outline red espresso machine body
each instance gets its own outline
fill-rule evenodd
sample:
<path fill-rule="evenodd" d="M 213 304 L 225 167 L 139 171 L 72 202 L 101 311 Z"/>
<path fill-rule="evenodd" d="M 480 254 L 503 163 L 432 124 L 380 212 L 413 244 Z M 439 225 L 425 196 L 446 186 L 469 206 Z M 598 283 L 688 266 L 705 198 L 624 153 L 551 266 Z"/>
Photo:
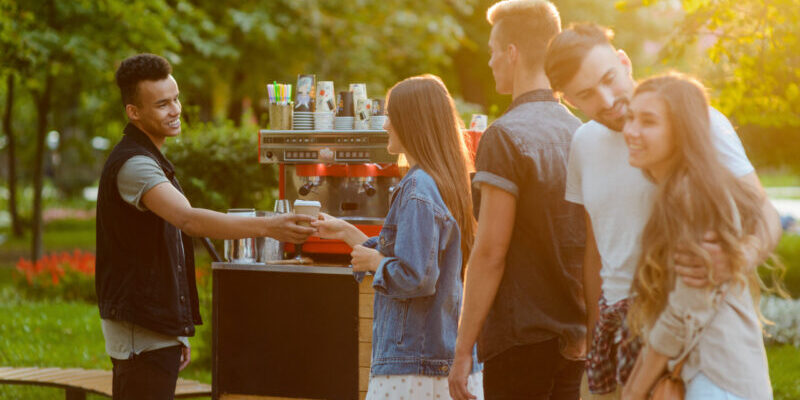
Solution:
<path fill-rule="evenodd" d="M 279 164 L 279 198 L 289 200 L 292 204 L 296 199 L 315 200 L 321 202 L 321 211 L 352 223 L 368 236 L 378 236 L 390 205 L 391 194 L 402 177 L 397 164 L 397 156 L 387 153 L 388 134 L 382 130 L 300 131 L 260 130 L 259 135 L 259 157 L 261 164 Z M 340 241 L 323 239 L 311 236 L 303 245 L 303 253 L 315 258 L 347 255 L 352 251 L 348 245 Z M 286 251 L 293 252 L 293 246 L 286 244 Z"/>

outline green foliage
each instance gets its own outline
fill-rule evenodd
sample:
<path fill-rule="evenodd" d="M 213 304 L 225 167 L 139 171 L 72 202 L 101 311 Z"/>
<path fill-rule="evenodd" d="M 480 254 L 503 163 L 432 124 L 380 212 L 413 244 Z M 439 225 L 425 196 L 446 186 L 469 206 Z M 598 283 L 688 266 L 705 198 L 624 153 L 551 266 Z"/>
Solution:
<path fill-rule="evenodd" d="M 800 129 L 789 127 L 766 127 L 754 125 L 746 125 L 738 128 L 738 132 L 749 157 L 752 162 L 759 170 L 763 167 L 768 167 L 774 169 L 784 169 L 792 172 L 796 175 L 800 175 L 800 138 Z M 790 185 L 800 186 L 800 181 Z"/>
<path fill-rule="evenodd" d="M 175 166 L 177 176 L 187 197 L 193 206 L 212 209 L 224 212 L 229 208 L 245 208 L 272 209 L 272 200 L 277 197 L 277 180 L 276 167 L 258 164 L 258 127 L 252 126 L 235 128 L 232 123 L 219 124 L 207 123 L 197 123 L 185 128 L 178 138 L 168 140 L 163 151 Z"/>
<path fill-rule="evenodd" d="M 682 58 L 696 43 L 707 53 L 708 61 L 696 63 L 695 69 L 713 89 L 712 99 L 725 114 L 733 116 L 740 124 L 752 124 L 769 127 L 800 127 L 800 25 L 800 8 L 796 0 L 682 0 L 685 15 L 665 49 L 663 56 L 670 60 Z M 795 129 L 789 132 L 796 142 L 799 138 Z M 626 5 L 642 2 L 629 0 Z M 666 3 L 662 0 L 656 3 Z"/>

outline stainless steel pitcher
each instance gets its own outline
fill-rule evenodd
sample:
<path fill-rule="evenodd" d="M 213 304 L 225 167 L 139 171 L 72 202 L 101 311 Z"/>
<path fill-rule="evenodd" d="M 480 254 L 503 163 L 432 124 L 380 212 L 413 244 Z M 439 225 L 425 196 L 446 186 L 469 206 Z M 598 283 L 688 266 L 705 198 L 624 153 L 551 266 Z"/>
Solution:
<path fill-rule="evenodd" d="M 240 239 L 229 239 L 224 241 L 224 252 L 226 261 L 240 263 L 252 263 L 256 262 L 255 241 L 253 238 L 244 238 Z M 229 209 L 226 213 L 238 215 L 255 217 L 256 213 L 254 209 L 239 208 L 241 209 Z"/>

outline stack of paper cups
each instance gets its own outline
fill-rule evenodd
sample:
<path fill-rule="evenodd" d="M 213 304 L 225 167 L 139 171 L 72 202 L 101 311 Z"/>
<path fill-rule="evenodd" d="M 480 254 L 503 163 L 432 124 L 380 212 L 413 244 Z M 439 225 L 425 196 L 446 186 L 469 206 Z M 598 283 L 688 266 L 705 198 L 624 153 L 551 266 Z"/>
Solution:
<path fill-rule="evenodd" d="M 314 124 L 314 130 L 330 130 L 334 129 L 334 113 L 331 111 L 327 111 L 323 112 L 313 112 Z"/>

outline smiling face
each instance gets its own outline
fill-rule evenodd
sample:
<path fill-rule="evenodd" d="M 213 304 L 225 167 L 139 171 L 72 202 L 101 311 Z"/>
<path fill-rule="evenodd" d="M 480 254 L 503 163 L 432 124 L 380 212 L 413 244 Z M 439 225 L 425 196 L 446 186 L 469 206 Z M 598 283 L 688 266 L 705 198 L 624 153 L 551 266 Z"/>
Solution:
<path fill-rule="evenodd" d="M 165 79 L 155 81 L 145 80 L 138 83 L 135 104 L 126 104 L 126 111 L 132 123 L 148 135 L 158 148 L 162 145 L 166 137 L 174 137 L 181 133 L 181 123 L 180 119 L 181 109 L 178 86 L 174 78 L 170 75 Z"/>
<path fill-rule="evenodd" d="M 623 130 L 624 137 L 629 150 L 629 162 L 632 166 L 646 170 L 657 180 L 663 177 L 669 169 L 675 150 L 675 139 L 670 121 L 669 109 L 665 101 L 655 92 L 643 92 L 635 96 L 631 101 Z"/>
<path fill-rule="evenodd" d="M 597 45 L 589 51 L 583 59 L 580 67 L 572 79 L 564 85 L 562 91 L 568 102 L 579 109 L 589 117 L 615 131 L 621 131 L 625 122 L 628 100 L 633 93 L 634 83 L 631 74 L 631 66 L 630 61 L 624 53 L 616 51 L 611 45 Z"/>

